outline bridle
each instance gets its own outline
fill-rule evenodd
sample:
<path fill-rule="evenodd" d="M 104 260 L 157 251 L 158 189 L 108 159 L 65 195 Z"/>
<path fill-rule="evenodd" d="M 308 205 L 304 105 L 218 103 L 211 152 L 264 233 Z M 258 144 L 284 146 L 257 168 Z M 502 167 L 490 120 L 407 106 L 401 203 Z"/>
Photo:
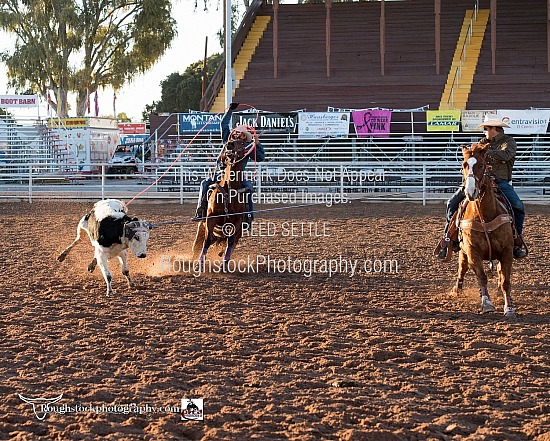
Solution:
<path fill-rule="evenodd" d="M 481 209 L 481 202 L 486 193 L 487 187 L 488 189 L 487 179 L 490 179 L 486 169 L 486 164 L 484 160 L 480 161 L 476 158 L 475 158 L 481 172 L 481 177 L 478 177 L 473 170 L 475 163 L 471 168 L 469 162 L 465 161 L 468 165 L 468 174 L 464 179 L 474 178 L 475 188 L 474 198 L 473 200 L 475 209 L 481 222 L 481 228 L 487 240 L 489 253 L 489 260 L 492 260 L 492 247 L 489 232 L 486 226 L 486 221 L 483 216 Z M 473 226 L 474 220 L 471 220 Z M 466 192 L 466 186 L 464 183 L 465 190 Z M 463 226 L 464 219 L 461 223 Z M 473 154 L 470 158 L 474 158 Z M 469 200 L 468 194 L 467 196 Z"/>
<path fill-rule="evenodd" d="M 225 166 L 230 165 L 228 166 L 233 167 L 237 164 L 245 159 L 247 155 L 247 145 L 239 140 L 234 141 L 229 141 L 224 148 L 223 155 L 224 157 L 223 162 Z M 234 149 L 229 149 L 227 148 L 230 143 L 236 148 Z"/>
<path fill-rule="evenodd" d="M 485 195 L 488 186 L 486 181 L 489 176 L 486 169 L 486 165 L 485 161 L 482 162 L 476 159 L 476 164 L 479 164 L 481 171 L 481 177 L 478 177 L 474 172 L 473 167 L 468 166 L 468 175 L 463 179 L 466 180 L 469 178 L 473 178 L 474 180 L 477 197 L 474 197 L 474 199 L 482 200 Z M 463 185 L 465 188 L 466 186 L 464 183 Z"/>

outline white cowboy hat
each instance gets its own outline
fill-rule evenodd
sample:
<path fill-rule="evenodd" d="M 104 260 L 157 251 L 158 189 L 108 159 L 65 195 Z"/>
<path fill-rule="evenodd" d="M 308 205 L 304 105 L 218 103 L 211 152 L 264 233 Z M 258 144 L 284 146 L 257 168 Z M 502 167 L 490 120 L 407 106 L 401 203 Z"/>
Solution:
<path fill-rule="evenodd" d="M 230 134 L 229 140 L 231 141 L 238 140 L 242 140 L 247 142 L 251 142 L 254 138 L 252 133 L 250 131 L 243 128 L 238 128 L 233 130 Z"/>
<path fill-rule="evenodd" d="M 475 130 L 481 129 L 485 127 L 500 127 L 507 128 L 511 127 L 502 121 L 497 119 L 485 119 L 485 121 L 481 124 L 476 127 Z"/>

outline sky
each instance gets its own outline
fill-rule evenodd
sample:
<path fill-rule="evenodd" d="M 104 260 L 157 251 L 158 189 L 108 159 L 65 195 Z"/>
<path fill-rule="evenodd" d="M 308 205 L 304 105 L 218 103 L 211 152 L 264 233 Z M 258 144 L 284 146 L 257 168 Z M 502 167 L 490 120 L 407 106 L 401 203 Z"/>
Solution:
<path fill-rule="evenodd" d="M 223 2 L 216 10 L 216 1 L 210 1 L 210 12 L 204 12 L 200 7 L 195 12 L 194 5 L 194 0 L 173 0 L 173 8 L 172 15 L 177 23 L 177 35 L 168 51 L 163 55 L 152 69 L 145 74 L 136 77 L 133 81 L 117 92 L 116 107 L 117 114 L 123 112 L 134 122 L 141 121 L 145 105 L 160 100 L 161 96 L 160 82 L 173 72 L 183 73 L 189 65 L 204 58 L 205 38 L 209 37 L 207 50 L 208 56 L 222 51 L 217 34 L 223 26 Z M 113 114 L 113 89 L 99 90 L 99 116 Z M 47 107 L 45 102 L 37 109 L 28 110 L 12 108 L 8 110 L 18 116 L 37 116 L 38 111 L 43 118 L 47 113 Z M 8 95 L 15 94 L 14 90 L 7 87 L 6 66 L 0 62 L 0 95 Z M 0 52 L 13 47 L 13 39 L 6 38 L 6 34 L 1 33 Z M 70 116 L 75 116 L 76 98 L 72 97 Z"/>

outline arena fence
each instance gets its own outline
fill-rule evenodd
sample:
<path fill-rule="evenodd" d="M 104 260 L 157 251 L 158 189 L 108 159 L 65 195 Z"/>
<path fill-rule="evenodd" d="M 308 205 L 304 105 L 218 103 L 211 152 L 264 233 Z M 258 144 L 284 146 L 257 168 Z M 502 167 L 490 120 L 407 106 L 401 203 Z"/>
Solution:
<path fill-rule="evenodd" d="M 266 162 L 256 162 L 250 160 L 247 167 L 248 178 L 254 181 L 256 199 L 261 203 L 293 202 L 300 203 L 336 203 L 353 199 L 370 200 L 406 200 L 426 202 L 447 199 L 460 183 L 461 177 L 462 145 L 477 142 L 480 133 L 426 133 L 410 131 L 406 133 L 397 133 L 385 138 L 358 138 L 300 139 L 297 134 L 262 134 L 261 139 L 266 152 Z M 112 197 L 130 200 L 140 193 L 139 199 L 160 199 L 181 202 L 196 199 L 200 182 L 211 173 L 220 149 L 219 133 L 159 140 L 149 147 L 154 151 L 153 161 L 140 164 L 138 173 L 130 175 L 107 174 L 108 164 L 104 162 L 75 163 L 60 155 L 58 146 L 52 143 L 51 137 L 35 132 L 22 134 L 11 129 L 3 139 L 0 135 L 0 198 L 12 200 L 59 199 L 94 199 Z M 550 134 L 531 136 L 515 136 L 518 145 L 513 182 L 520 197 L 526 201 L 548 201 L 550 197 Z"/>
<path fill-rule="evenodd" d="M 249 167 L 248 176 L 255 184 L 255 196 L 258 203 L 272 204 L 279 203 L 309 203 L 329 205 L 348 202 L 354 199 L 386 201 L 390 200 L 431 201 L 447 199 L 457 188 L 461 181 L 459 165 L 456 161 L 402 161 L 396 162 L 370 161 L 356 162 L 263 162 Z M 97 174 L 66 170 L 65 166 L 37 163 L 22 163 L 2 164 L 0 175 L 0 198 L 24 200 L 49 199 L 94 200 L 102 198 L 117 198 L 128 200 L 141 193 L 139 199 L 171 199 L 183 203 L 187 199 L 196 199 L 200 183 L 211 172 L 212 162 L 185 162 L 151 164 L 141 167 L 138 173 L 130 175 L 110 175 L 106 173 L 108 164 L 100 164 Z M 519 195 L 524 201 L 550 201 L 550 161 L 525 161 L 515 174 L 514 184 Z"/>

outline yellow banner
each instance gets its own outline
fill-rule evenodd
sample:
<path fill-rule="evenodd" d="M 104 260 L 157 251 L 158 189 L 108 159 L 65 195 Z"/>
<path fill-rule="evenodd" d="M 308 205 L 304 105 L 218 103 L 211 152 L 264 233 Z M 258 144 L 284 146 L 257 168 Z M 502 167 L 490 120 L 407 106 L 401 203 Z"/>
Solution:
<path fill-rule="evenodd" d="M 83 128 L 87 127 L 87 120 L 84 116 L 84 118 L 68 118 L 50 119 L 48 123 L 48 127 L 61 128 Z"/>
<path fill-rule="evenodd" d="M 426 115 L 427 121 L 427 132 L 440 131 L 458 131 L 460 126 L 461 112 L 460 110 L 428 110 Z"/>

